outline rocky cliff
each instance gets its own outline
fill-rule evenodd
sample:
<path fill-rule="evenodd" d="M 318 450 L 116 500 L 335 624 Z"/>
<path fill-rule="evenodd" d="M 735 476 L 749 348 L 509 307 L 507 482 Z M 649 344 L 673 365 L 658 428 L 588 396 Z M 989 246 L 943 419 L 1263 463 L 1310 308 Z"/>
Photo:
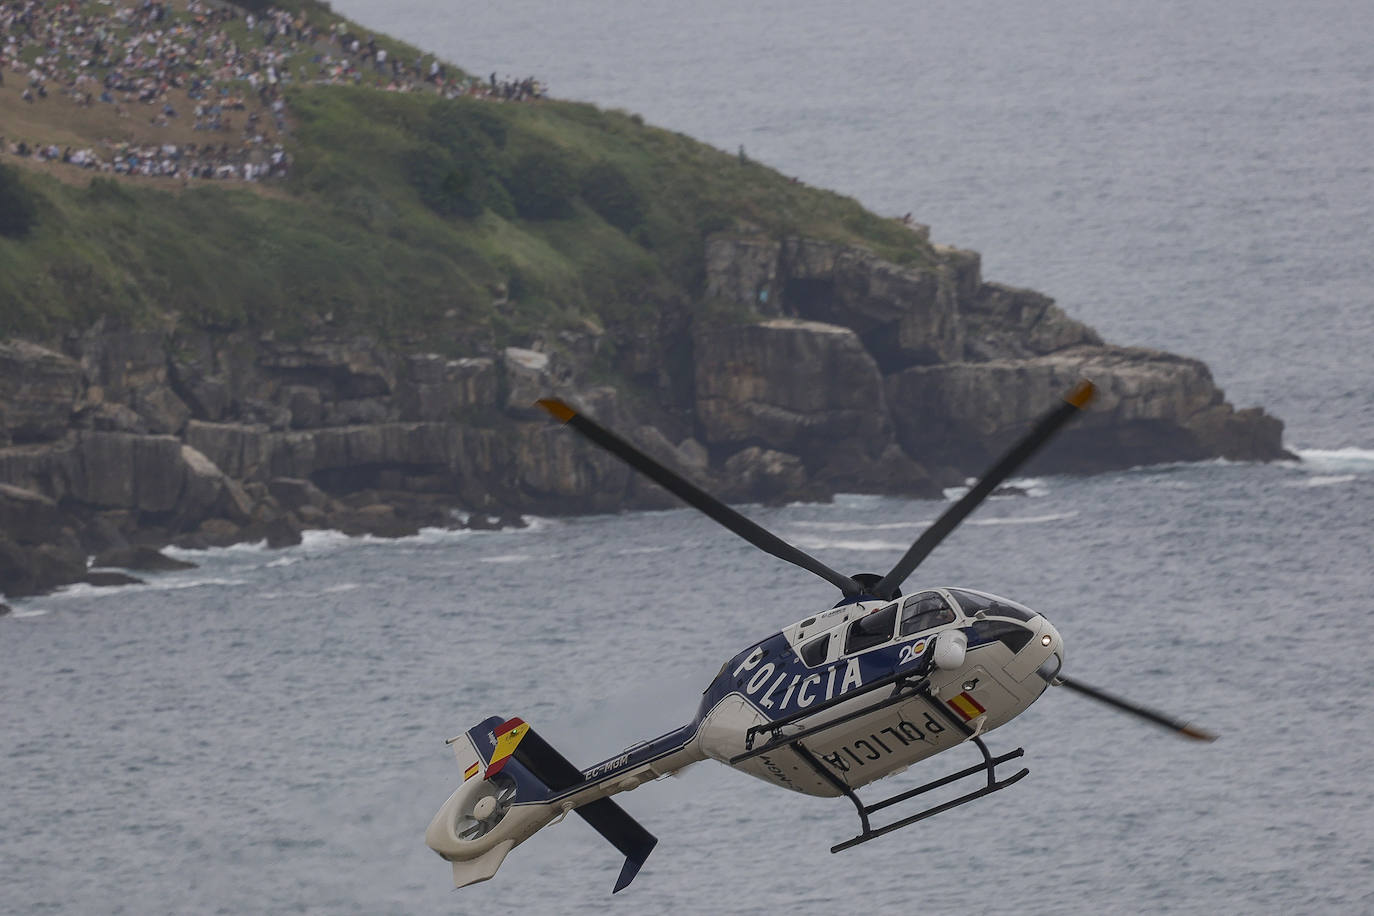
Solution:
<path fill-rule="evenodd" d="M 730 233 L 707 241 L 702 300 L 651 335 L 625 339 L 596 327 L 521 340 L 522 346 L 452 357 L 453 341 L 416 341 L 388 347 L 323 329 L 302 341 L 185 326 L 174 314 L 153 327 L 90 326 L 56 341 L 0 341 L 0 594 L 23 595 L 88 576 L 86 555 L 135 544 L 211 546 L 252 538 L 292 544 L 308 526 L 397 536 L 429 524 L 455 524 L 452 508 L 478 526 L 523 512 L 587 512 L 672 504 L 671 497 L 530 409 L 535 398 L 552 393 L 573 402 L 689 477 L 732 501 L 822 498 L 840 489 L 934 497 L 941 486 L 978 472 L 1080 376 L 1092 378 L 1103 392 L 1096 406 L 1038 459 L 1039 471 L 1089 472 L 1142 464 L 1213 457 L 1263 461 L 1283 457 L 1280 422 L 1257 409 L 1234 410 L 1200 362 L 1156 351 L 1110 346 L 1039 293 L 982 281 L 977 253 L 936 246 L 934 263 L 904 268 L 862 250 L 806 239 Z M 607 355 L 625 385 L 605 386 Z"/>

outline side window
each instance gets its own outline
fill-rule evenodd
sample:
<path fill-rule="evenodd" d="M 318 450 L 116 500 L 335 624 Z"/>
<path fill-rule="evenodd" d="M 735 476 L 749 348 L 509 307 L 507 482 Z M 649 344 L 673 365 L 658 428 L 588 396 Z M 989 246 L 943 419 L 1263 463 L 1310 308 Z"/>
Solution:
<path fill-rule="evenodd" d="M 943 597 L 937 592 L 922 592 L 907 598 L 903 606 L 902 620 L 899 635 L 904 636 L 924 631 L 934 627 L 954 622 L 955 614 Z"/>
<path fill-rule="evenodd" d="M 821 664 L 827 659 L 830 635 L 827 633 L 804 644 L 799 651 L 800 656 L 805 664 L 809 667 L 814 667 Z"/>
<path fill-rule="evenodd" d="M 892 639 L 896 613 L 898 605 L 894 603 L 880 610 L 871 613 L 851 623 L 845 648 L 845 653 L 850 654 L 880 645 Z"/>

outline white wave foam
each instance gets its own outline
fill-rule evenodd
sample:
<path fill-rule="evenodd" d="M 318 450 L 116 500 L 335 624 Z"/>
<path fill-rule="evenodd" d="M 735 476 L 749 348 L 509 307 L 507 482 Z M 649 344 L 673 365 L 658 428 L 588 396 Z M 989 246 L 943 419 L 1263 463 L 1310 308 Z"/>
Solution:
<path fill-rule="evenodd" d="M 836 493 L 830 504 L 820 503 L 810 505 L 827 506 L 842 509 L 859 509 L 868 508 L 879 503 L 883 497 L 873 494 L 851 493 Z"/>
<path fill-rule="evenodd" d="M 561 525 L 561 520 L 528 515 L 522 517 L 526 527 L 486 530 L 454 529 L 435 527 L 421 528 L 416 535 L 399 538 L 387 538 L 371 535 L 351 536 L 335 529 L 311 529 L 303 531 L 301 543 L 293 547 L 274 549 L 268 548 L 266 540 L 205 549 L 189 549 L 172 545 L 162 548 L 162 552 L 170 557 L 202 565 L 205 560 L 220 555 L 275 553 L 283 555 L 263 565 L 267 567 L 280 567 L 299 562 L 301 554 L 318 556 L 343 549 L 382 544 L 431 544 L 464 539 L 473 536 L 539 533 Z"/>
<path fill-rule="evenodd" d="M 1078 516 L 1077 509 L 1072 511 L 1034 516 L 995 518 L 969 519 L 963 524 L 972 525 L 1004 525 L 1035 524 L 1067 520 Z"/>
<path fill-rule="evenodd" d="M 1288 482 L 1286 486 L 1308 488 L 1338 485 L 1352 482 L 1358 479 L 1358 475 L 1351 474 L 1343 475 L 1318 475 L 1302 480 Z"/>
<path fill-rule="evenodd" d="M 533 555 L 529 554 L 513 553 L 478 558 L 480 562 L 491 563 L 513 563 L 530 561 L 534 559 Z"/>
<path fill-rule="evenodd" d="M 802 520 L 788 523 L 791 527 L 795 527 L 838 532 L 852 531 L 907 530 L 918 531 L 930 525 L 934 519 L 883 523 L 847 522 L 833 522 Z"/>
<path fill-rule="evenodd" d="M 265 540 L 236 544 L 225 547 L 220 547 L 204 549 L 190 549 L 169 545 L 161 549 L 162 553 L 173 558 L 197 563 L 197 558 L 217 554 L 245 554 L 265 552 L 269 549 Z"/>
<path fill-rule="evenodd" d="M 299 550 L 311 555 L 322 555 L 346 549 L 380 545 L 429 545 L 461 540 L 484 532 L 436 527 L 420 528 L 416 534 L 398 538 L 388 538 L 367 534 L 351 536 L 336 530 L 311 530 L 302 533 L 302 543 L 296 548 L 285 548 L 287 552 Z"/>
<path fill-rule="evenodd" d="M 176 590 L 207 587 L 235 587 L 249 584 L 246 580 L 215 577 L 209 577 L 181 581 L 155 580 L 149 581 L 145 585 L 132 587 L 155 591 Z"/>
<path fill-rule="evenodd" d="M 910 545 L 906 543 L 874 540 L 805 538 L 800 538 L 795 542 L 797 546 L 807 550 L 840 550 L 863 551 L 903 551 Z"/>
<path fill-rule="evenodd" d="M 325 588 L 321 590 L 320 594 L 334 594 L 352 591 L 363 587 L 363 584 L 347 582 L 345 583 L 339 583 Z"/>
<path fill-rule="evenodd" d="M 616 551 L 616 555 L 622 556 L 652 554 L 672 551 L 680 549 L 678 547 L 660 546 L 648 546 L 644 547 L 628 548 Z"/>
<path fill-rule="evenodd" d="M 869 524 L 861 522 L 833 522 L 801 521 L 790 523 L 796 527 L 829 532 L 858 532 L 896 530 L 904 530 L 918 533 L 931 525 L 935 519 L 902 522 Z M 1002 525 L 1035 524 L 1061 521 L 1073 518 L 1079 514 L 1076 510 L 1039 515 L 985 518 L 975 518 L 964 521 L 965 525 Z"/>
<path fill-rule="evenodd" d="M 1293 449 L 1303 463 L 1299 466 L 1315 472 L 1327 474 L 1352 472 L 1357 473 L 1374 473 L 1374 449 L 1354 447 L 1345 447 L 1337 449 Z"/>
<path fill-rule="evenodd" d="M 302 531 L 302 538 L 301 547 L 312 549 L 333 547 L 348 543 L 352 538 L 340 531 L 320 529 Z"/>
<path fill-rule="evenodd" d="M 133 592 L 156 591 L 170 591 L 208 587 L 236 587 L 248 584 L 247 580 L 218 577 L 204 577 L 183 579 L 173 576 L 159 577 L 142 582 L 116 586 L 97 586 L 86 583 L 76 583 L 60 589 L 46 597 L 55 599 L 125 596 Z"/>
<path fill-rule="evenodd" d="M 106 595 L 112 595 L 118 592 L 125 592 L 129 590 L 147 587 L 133 584 L 118 586 L 96 586 L 85 583 L 75 583 L 59 588 L 45 597 L 50 600 L 58 600 Z"/>
<path fill-rule="evenodd" d="M 48 613 L 46 609 L 38 608 L 11 607 L 11 612 L 8 616 L 18 619 L 29 618 L 44 616 Z"/>
<path fill-rule="evenodd" d="M 1050 491 L 1048 478 L 1040 477 L 1033 478 L 1011 478 L 999 486 L 1024 491 L 1024 497 L 1020 494 L 993 495 L 990 499 L 1015 498 L 1041 498 L 1047 496 Z M 946 500 L 955 501 L 966 495 L 977 481 L 977 478 L 968 478 L 966 485 L 944 488 L 943 495 Z"/>
<path fill-rule="evenodd" d="M 832 538 L 804 535 L 793 541 L 801 548 L 811 550 L 831 549 L 865 551 L 892 550 L 906 550 L 910 543 L 879 540 Z M 966 520 L 963 524 L 973 526 L 997 526 L 1042 524 L 1064 521 L 1074 518 L 1079 514 L 1077 510 L 1029 516 L 1018 516 L 972 519 Z M 843 531 L 859 531 L 883 528 L 906 528 L 918 533 L 931 522 L 913 522 L 909 523 L 868 526 L 847 524 L 828 530 Z"/>
<path fill-rule="evenodd" d="M 407 537 L 394 539 L 399 542 L 413 544 L 441 544 L 464 539 L 476 533 L 465 529 L 454 529 L 435 527 L 424 527 L 415 535 Z"/>

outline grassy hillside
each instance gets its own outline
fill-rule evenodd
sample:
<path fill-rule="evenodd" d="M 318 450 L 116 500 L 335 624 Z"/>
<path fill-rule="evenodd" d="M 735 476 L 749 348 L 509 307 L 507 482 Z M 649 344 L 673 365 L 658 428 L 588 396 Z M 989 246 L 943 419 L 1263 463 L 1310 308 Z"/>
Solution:
<path fill-rule="evenodd" d="M 513 103 L 474 98 L 443 99 L 432 92 L 386 92 L 370 86 L 315 86 L 303 77 L 284 90 L 291 127 L 282 138 L 293 159 L 288 179 L 255 184 L 177 179 L 128 179 L 0 154 L 36 205 L 37 221 L 27 235 L 0 238 L 0 333 L 47 336 L 111 313 L 135 321 L 173 309 L 191 322 L 225 328 L 253 326 L 292 336 L 323 324 L 401 339 L 423 334 L 433 348 L 436 323 L 484 333 L 495 343 L 518 342 L 535 330 L 587 323 L 628 330 L 654 323 L 664 303 L 699 301 L 703 275 L 703 239 L 712 232 L 750 227 L 861 244 L 902 263 L 928 259 L 928 246 L 896 222 L 869 214 L 850 199 L 795 183 L 772 169 L 649 125 L 637 116 L 554 100 Z M 26 127 L 35 142 L 46 142 L 40 107 L 30 107 Z M 79 129 L 53 120 L 54 143 Z M 149 143 L 165 137 L 150 126 Z"/>

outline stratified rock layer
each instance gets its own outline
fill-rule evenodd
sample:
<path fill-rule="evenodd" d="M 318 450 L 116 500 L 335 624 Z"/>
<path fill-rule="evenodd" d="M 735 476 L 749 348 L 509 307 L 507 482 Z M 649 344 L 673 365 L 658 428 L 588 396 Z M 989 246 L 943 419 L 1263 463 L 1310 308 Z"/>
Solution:
<path fill-rule="evenodd" d="M 867 251 L 810 239 L 723 234 L 706 242 L 703 309 L 678 301 L 658 304 L 658 320 L 606 331 L 594 322 L 460 357 L 431 352 L 442 342 L 416 341 L 388 348 L 364 338 L 322 334 L 301 342 L 183 327 L 172 314 L 153 327 L 119 328 L 100 322 L 56 342 L 0 341 L 0 593 L 27 594 L 84 577 L 87 554 L 171 541 L 199 548 L 255 538 L 279 546 L 298 542 L 303 527 L 400 537 L 426 525 L 458 525 L 451 508 L 469 511 L 473 526 L 518 522 L 519 511 L 580 512 L 677 505 L 675 498 L 542 414 L 532 402 L 551 393 L 568 400 L 694 483 L 734 501 L 824 498 L 839 489 L 933 497 L 943 484 L 980 471 L 1082 376 L 1096 381 L 1101 397 L 1040 459 L 1040 469 L 1077 472 L 1218 456 L 1247 460 L 1283 458 L 1281 423 L 1258 409 L 1235 410 L 1200 362 L 1157 351 L 1110 346 L 1039 293 L 982 281 L 977 252 L 926 245 L 924 260 L 897 266 Z M 606 357 L 633 388 L 606 386 Z"/>

